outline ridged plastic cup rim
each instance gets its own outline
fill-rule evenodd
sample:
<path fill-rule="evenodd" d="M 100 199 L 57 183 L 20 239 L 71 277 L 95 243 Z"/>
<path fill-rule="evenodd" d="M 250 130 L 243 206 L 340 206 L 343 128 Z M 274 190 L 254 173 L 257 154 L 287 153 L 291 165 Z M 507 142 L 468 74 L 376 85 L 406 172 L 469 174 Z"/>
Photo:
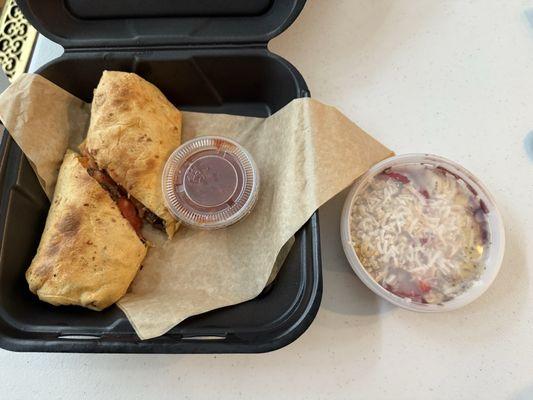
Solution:
<path fill-rule="evenodd" d="M 505 246 L 505 232 L 502 218 L 493 197 L 479 179 L 463 167 L 452 161 L 442 157 L 430 154 L 422 154 L 412 153 L 388 158 L 371 167 L 365 174 L 355 181 L 345 201 L 341 217 L 341 239 L 345 254 L 353 270 L 365 285 L 375 293 L 392 304 L 412 311 L 423 312 L 440 312 L 453 310 L 463 307 L 477 299 L 488 289 L 495 279 L 502 264 Z M 489 211 L 487 218 L 490 234 L 489 255 L 485 262 L 485 267 L 479 279 L 468 289 L 463 293 L 454 298 L 439 305 L 435 304 L 425 304 L 417 302 L 395 295 L 376 282 L 367 270 L 363 267 L 351 242 L 350 221 L 351 210 L 360 189 L 364 188 L 370 179 L 388 168 L 408 164 L 418 164 L 441 165 L 457 175 L 476 190 L 479 196 L 484 202 Z"/>
<path fill-rule="evenodd" d="M 251 212 L 257 201 L 260 181 L 257 167 L 251 155 L 245 148 L 235 141 L 226 137 L 214 136 L 202 136 L 190 140 L 184 143 L 171 154 L 165 165 L 162 176 L 162 189 L 167 208 L 175 218 L 191 226 L 203 229 L 217 229 L 229 226 L 239 221 Z M 228 209 L 208 214 L 207 220 L 205 214 L 192 212 L 184 207 L 176 196 L 174 189 L 174 178 L 180 167 L 192 156 L 198 152 L 213 149 L 217 149 L 222 141 L 225 150 L 235 156 L 241 165 L 246 177 L 241 195 L 236 203 Z"/>

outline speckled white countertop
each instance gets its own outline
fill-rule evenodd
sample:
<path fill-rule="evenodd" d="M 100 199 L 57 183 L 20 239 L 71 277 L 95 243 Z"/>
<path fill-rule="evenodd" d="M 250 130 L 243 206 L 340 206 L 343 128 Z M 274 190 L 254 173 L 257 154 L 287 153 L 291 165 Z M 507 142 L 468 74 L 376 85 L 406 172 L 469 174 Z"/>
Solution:
<path fill-rule="evenodd" d="M 496 282 L 481 299 L 459 311 L 435 315 L 417 314 L 389 306 L 362 285 L 351 271 L 342 252 L 338 231 L 340 209 L 345 193 L 338 196 L 320 210 L 324 275 L 324 293 L 321 309 L 309 330 L 298 341 L 276 352 L 260 355 L 120 355 L 22 354 L 0 351 L 0 397 L 7 399 L 161 399 L 193 398 L 294 399 L 298 398 L 423 399 L 533 399 L 533 391 L 533 181 L 533 161 L 527 158 L 523 140 L 533 128 L 533 22 L 528 22 L 527 11 L 533 8 L 532 0 L 351 0 L 341 1 L 309 0 L 299 19 L 286 32 L 271 42 L 271 49 L 291 61 L 302 72 L 315 98 L 337 106 L 372 135 L 399 153 L 432 152 L 456 160 L 481 177 L 497 199 L 506 224 L 507 246 L 504 264 Z M 36 52 L 37 63 L 56 54 L 57 50 L 41 40 Z"/>

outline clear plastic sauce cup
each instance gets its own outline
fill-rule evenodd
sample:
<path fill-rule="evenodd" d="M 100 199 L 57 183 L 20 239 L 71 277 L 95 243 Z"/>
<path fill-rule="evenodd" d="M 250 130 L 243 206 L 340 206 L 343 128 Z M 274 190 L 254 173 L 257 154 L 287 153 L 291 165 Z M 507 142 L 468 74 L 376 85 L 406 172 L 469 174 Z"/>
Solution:
<path fill-rule="evenodd" d="M 177 219 L 191 226 L 203 229 L 214 229 L 226 227 L 237 222 L 250 213 L 257 200 L 259 189 L 259 176 L 256 165 L 248 151 L 235 141 L 223 137 L 205 136 L 193 139 L 183 144 L 171 154 L 164 168 L 162 179 L 162 186 L 166 203 L 169 210 Z"/>

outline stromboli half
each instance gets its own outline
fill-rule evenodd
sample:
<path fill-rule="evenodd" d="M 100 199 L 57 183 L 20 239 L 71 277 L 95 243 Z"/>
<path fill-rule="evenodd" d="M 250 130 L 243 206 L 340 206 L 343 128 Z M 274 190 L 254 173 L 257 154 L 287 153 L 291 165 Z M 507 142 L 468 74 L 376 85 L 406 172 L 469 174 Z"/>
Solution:
<path fill-rule="evenodd" d="M 179 225 L 166 208 L 163 197 L 161 185 L 161 177 L 165 163 L 171 152 L 181 144 L 181 113 L 166 98 L 158 88 L 133 73 L 114 71 L 104 71 L 94 95 L 91 113 L 90 125 L 86 139 L 82 147 L 95 161 L 100 169 L 106 171 L 112 179 L 149 210 L 163 220 L 166 233 L 171 237 Z"/>
<path fill-rule="evenodd" d="M 30 290 L 43 301 L 56 305 L 78 305 L 97 310 L 103 309 L 114 303 L 122 297 L 137 273 L 146 254 L 147 249 L 109 195 L 87 172 L 76 153 L 67 150 L 59 175 L 54 195 L 38 250 L 26 274 Z"/>

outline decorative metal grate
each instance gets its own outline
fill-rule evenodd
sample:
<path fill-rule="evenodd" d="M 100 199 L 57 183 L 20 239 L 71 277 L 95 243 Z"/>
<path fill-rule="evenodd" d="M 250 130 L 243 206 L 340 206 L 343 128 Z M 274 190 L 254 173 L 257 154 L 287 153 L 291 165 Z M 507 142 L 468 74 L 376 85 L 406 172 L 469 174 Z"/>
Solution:
<path fill-rule="evenodd" d="M 7 0 L 4 4 L 0 18 L 0 63 L 8 78 L 12 80 L 25 71 L 30 59 L 37 32 L 26 20 L 14 0 Z"/>

